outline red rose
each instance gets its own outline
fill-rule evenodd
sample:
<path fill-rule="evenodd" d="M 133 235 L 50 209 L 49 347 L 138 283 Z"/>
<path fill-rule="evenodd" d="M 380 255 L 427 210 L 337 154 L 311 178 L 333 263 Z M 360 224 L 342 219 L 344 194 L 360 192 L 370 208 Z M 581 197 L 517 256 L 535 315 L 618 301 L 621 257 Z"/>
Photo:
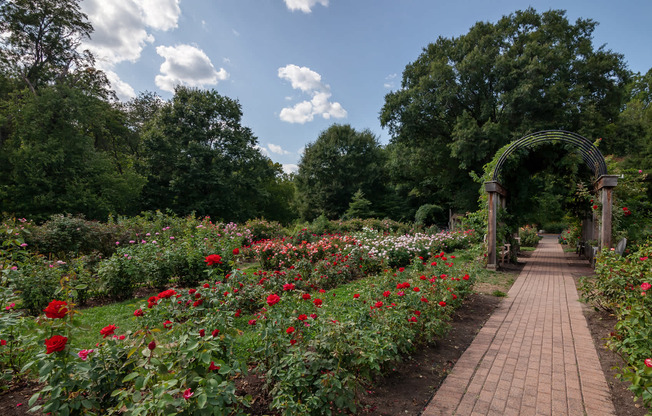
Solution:
<path fill-rule="evenodd" d="M 52 300 L 44 310 L 46 317 L 53 319 L 63 319 L 68 312 L 67 306 L 67 302 L 65 301 Z"/>
<path fill-rule="evenodd" d="M 381 308 L 383 306 L 383 302 L 382 301 L 378 301 L 377 303 L 376 301 L 375 307 L 377 308 Z"/>
<path fill-rule="evenodd" d="M 222 257 L 219 255 L 215 254 L 211 254 L 205 258 L 205 262 L 206 262 L 208 266 L 212 266 L 216 264 L 221 264 L 222 262 Z"/>
<path fill-rule="evenodd" d="M 289 334 L 293 333 L 295 330 L 295 328 L 291 326 L 287 328 L 286 333 Z"/>
<path fill-rule="evenodd" d="M 50 354 L 50 353 L 64 350 L 68 340 L 68 338 L 63 336 L 58 335 L 54 335 L 54 336 L 50 338 L 45 340 L 46 350 L 46 354 Z"/>
<path fill-rule="evenodd" d="M 203 329 L 202 328 L 199 332 L 200 337 L 204 337 L 205 335 L 205 330 Z"/>
<path fill-rule="evenodd" d="M 291 283 L 289 284 L 284 284 L 283 286 L 283 290 L 286 291 L 294 290 L 295 289 L 295 285 Z"/>
<path fill-rule="evenodd" d="M 360 297 L 360 294 L 357 293 L 353 295 L 353 299 L 354 298 L 356 299 Z"/>
<path fill-rule="evenodd" d="M 389 297 L 391 294 L 391 292 L 389 291 L 385 291 L 383 294 L 384 297 Z"/>
<path fill-rule="evenodd" d="M 211 361 L 209 368 L 209 371 L 218 371 L 220 368 L 220 366 L 216 366 L 214 362 L 215 361 Z"/>
<path fill-rule="evenodd" d="M 213 337 L 216 337 L 219 333 L 220 332 L 219 329 L 214 329 L 216 330 L 213 330 L 211 334 L 212 334 Z"/>
<path fill-rule="evenodd" d="M 134 316 L 143 316 L 144 314 L 142 310 L 143 309 L 138 309 L 134 311 Z"/>
<path fill-rule="evenodd" d="M 302 296 L 302 299 L 307 300 L 311 299 L 311 295 L 306 293 L 305 292 Z"/>
<path fill-rule="evenodd" d="M 276 294 L 272 294 L 268 296 L 267 300 L 267 304 L 270 306 L 272 306 L 276 304 L 280 301 L 280 297 Z"/>
<path fill-rule="evenodd" d="M 156 347 L 156 343 L 153 339 L 148 345 L 148 349 L 150 350 L 154 350 Z"/>
<path fill-rule="evenodd" d="M 254 326 L 252 325 L 256 325 L 256 320 L 254 319 L 251 320 L 250 321 L 249 319 L 248 324 Z"/>
<path fill-rule="evenodd" d="M 299 315 L 297 319 L 301 321 L 305 321 L 307 318 L 308 317 L 304 314 L 300 314 L 302 315 Z"/>
<path fill-rule="evenodd" d="M 322 303 L 323 303 L 321 299 L 317 298 L 313 301 L 313 302 L 315 306 L 320 307 L 321 307 Z"/>
<path fill-rule="evenodd" d="M 446 302 L 442 301 L 441 300 L 438 304 L 443 307 L 446 306 Z"/>
<path fill-rule="evenodd" d="M 168 290 L 166 290 L 158 294 L 158 298 L 160 299 L 169 298 L 177 294 L 176 293 L 174 290 L 170 289 Z"/>
<path fill-rule="evenodd" d="M 233 253 L 234 255 L 238 255 L 240 251 L 239 252 L 239 248 L 235 248 L 234 250 L 233 248 Z"/>
<path fill-rule="evenodd" d="M 117 328 L 114 324 L 107 326 L 100 330 L 100 334 L 104 336 L 102 337 L 105 338 L 110 335 L 112 335 Z"/>
<path fill-rule="evenodd" d="M 163 327 L 166 329 L 172 326 L 173 322 L 169 321 L 170 320 L 166 320 L 163 324 Z"/>
<path fill-rule="evenodd" d="M 0 340 L 0 346 L 5 346 L 7 345 L 7 341 L 3 339 L 4 340 Z"/>

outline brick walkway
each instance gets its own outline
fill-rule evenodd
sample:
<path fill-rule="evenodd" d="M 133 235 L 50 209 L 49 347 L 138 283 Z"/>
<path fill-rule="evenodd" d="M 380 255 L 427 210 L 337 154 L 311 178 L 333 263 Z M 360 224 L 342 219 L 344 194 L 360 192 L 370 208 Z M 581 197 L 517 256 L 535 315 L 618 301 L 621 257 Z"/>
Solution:
<path fill-rule="evenodd" d="M 595 415 L 615 415 L 615 411 L 590 333 L 579 302 L 577 292 L 561 247 L 554 236 L 545 236 L 510 290 L 507 297 L 494 312 L 473 342 L 461 357 L 421 416 L 458 415 L 466 416 L 495 415 L 548 415 L 590 416 Z"/>

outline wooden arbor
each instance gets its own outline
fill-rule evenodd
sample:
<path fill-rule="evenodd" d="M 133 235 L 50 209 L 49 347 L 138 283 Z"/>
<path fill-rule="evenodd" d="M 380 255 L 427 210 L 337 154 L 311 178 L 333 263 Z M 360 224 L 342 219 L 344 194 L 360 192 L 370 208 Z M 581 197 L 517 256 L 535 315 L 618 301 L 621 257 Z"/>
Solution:
<path fill-rule="evenodd" d="M 497 269 L 496 221 L 498 207 L 505 207 L 505 198 L 507 191 L 499 182 L 503 166 L 509 157 L 519 149 L 528 148 L 541 143 L 563 142 L 573 145 L 580 153 L 585 163 L 592 171 L 595 179 L 594 183 L 595 189 L 598 193 L 602 207 L 602 215 L 600 225 L 600 248 L 611 248 L 612 210 L 612 190 L 617 184 L 617 177 L 613 175 L 608 175 L 605 159 L 601 153 L 588 139 L 575 133 L 561 130 L 550 130 L 529 134 L 513 142 L 500 157 L 492 174 L 492 180 L 485 183 L 485 190 L 488 194 L 488 226 L 487 235 L 488 251 L 487 255 L 488 261 L 487 267 L 491 269 Z"/>

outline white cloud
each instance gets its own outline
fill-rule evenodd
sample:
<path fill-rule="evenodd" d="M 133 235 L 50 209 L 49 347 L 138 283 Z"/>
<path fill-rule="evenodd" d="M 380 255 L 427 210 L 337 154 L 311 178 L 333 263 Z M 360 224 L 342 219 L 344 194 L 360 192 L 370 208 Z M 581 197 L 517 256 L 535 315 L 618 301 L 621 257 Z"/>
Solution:
<path fill-rule="evenodd" d="M 82 11 L 87 14 L 90 22 L 94 29 L 90 40 L 81 45 L 81 49 L 88 49 L 95 55 L 97 68 L 105 70 L 113 88 L 121 99 L 130 98 L 135 95 L 132 87 L 120 79 L 113 70 L 116 64 L 124 61 L 135 62 L 139 60 L 143 50 L 148 44 L 153 43 L 155 39 L 148 29 L 167 31 L 176 27 L 180 13 L 179 0 L 83 0 L 81 4 Z"/>
<path fill-rule="evenodd" d="M 265 148 L 257 144 L 253 146 L 255 147 L 254 148 L 258 150 L 264 155 L 269 157 L 269 151 Z"/>
<path fill-rule="evenodd" d="M 110 70 L 104 70 L 105 73 L 113 89 L 117 95 L 121 100 L 127 100 L 136 97 L 136 94 L 133 88 L 127 83 L 121 80 L 118 75 L 114 72 Z"/>
<path fill-rule="evenodd" d="M 179 5 L 179 0 L 134 0 L 136 4 L 140 7 L 143 16 L 143 20 L 146 25 L 158 30 L 166 31 L 177 27 L 179 17 L 181 13 Z"/>
<path fill-rule="evenodd" d="M 301 67 L 291 64 L 278 69 L 278 74 L 279 78 L 289 80 L 294 89 L 298 89 L 313 96 L 310 101 L 305 100 L 290 107 L 283 108 L 280 113 L 280 119 L 287 122 L 304 124 L 313 120 L 315 116 L 320 116 L 325 119 L 346 117 L 347 113 L 340 103 L 329 101 L 331 94 L 329 85 L 322 83 L 320 74 L 306 67 Z"/>
<path fill-rule="evenodd" d="M 389 89 L 394 88 L 395 84 L 394 80 L 396 79 L 398 75 L 396 72 L 385 77 L 386 82 L 383 85 L 384 88 Z"/>
<path fill-rule="evenodd" d="M 269 143 L 268 146 L 269 150 L 273 153 L 281 155 L 287 155 L 291 153 L 291 152 L 288 151 L 283 149 L 281 146 Z"/>
<path fill-rule="evenodd" d="M 305 92 L 315 90 L 322 89 L 323 85 L 321 82 L 321 75 L 313 71 L 306 67 L 301 67 L 291 64 L 278 69 L 278 77 L 291 81 L 292 88 L 296 89 L 300 89 Z"/>
<path fill-rule="evenodd" d="M 291 173 L 296 173 L 299 169 L 298 165 L 294 164 L 283 164 L 282 167 L 284 172 L 288 174 Z"/>
<path fill-rule="evenodd" d="M 193 87 L 201 87 L 207 85 L 214 85 L 223 80 L 227 79 L 229 75 L 225 69 L 221 68 L 217 71 L 206 54 L 201 50 L 193 46 L 183 44 L 176 46 L 160 46 L 156 48 L 157 53 L 165 59 L 160 68 L 161 74 L 157 75 L 155 79 L 156 85 L 163 90 L 173 92 L 176 85 L 181 84 Z"/>
<path fill-rule="evenodd" d="M 290 11 L 300 10 L 305 13 L 311 13 L 311 8 L 315 6 L 316 4 L 320 4 L 327 7 L 329 3 L 329 0 L 285 0 L 286 5 Z"/>

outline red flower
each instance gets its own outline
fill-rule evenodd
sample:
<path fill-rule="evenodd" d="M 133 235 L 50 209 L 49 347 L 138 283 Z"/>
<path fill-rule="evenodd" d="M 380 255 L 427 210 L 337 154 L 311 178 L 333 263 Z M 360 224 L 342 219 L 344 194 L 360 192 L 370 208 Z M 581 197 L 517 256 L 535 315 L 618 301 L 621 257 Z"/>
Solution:
<path fill-rule="evenodd" d="M 238 255 L 240 253 L 239 248 L 235 248 L 234 250 L 233 248 L 233 255 Z"/>
<path fill-rule="evenodd" d="M 156 348 L 156 343 L 153 339 L 148 345 L 148 349 L 152 351 Z"/>
<path fill-rule="evenodd" d="M 211 361 L 209 368 L 209 371 L 217 371 L 222 367 L 214 365 L 214 361 Z"/>
<path fill-rule="evenodd" d="M 248 321 L 248 324 L 253 326 L 254 324 L 255 326 L 257 321 L 254 319 L 252 319 Z"/>
<path fill-rule="evenodd" d="M 437 266 L 437 262 L 435 261 L 434 260 L 431 264 L 431 266 Z"/>
<path fill-rule="evenodd" d="M 304 314 L 300 314 L 302 315 L 299 315 L 297 319 L 301 321 L 305 321 L 307 318 L 308 317 Z"/>
<path fill-rule="evenodd" d="M 592 207 L 595 211 L 598 207 L 598 205 L 593 205 Z"/>
<path fill-rule="evenodd" d="M 266 301 L 269 306 L 272 306 L 276 304 L 280 301 L 280 297 L 276 294 L 272 294 L 268 296 L 267 301 Z"/>
<path fill-rule="evenodd" d="M 286 333 L 289 334 L 293 333 L 295 330 L 295 328 L 291 326 L 287 328 Z"/>
<path fill-rule="evenodd" d="M 0 346 L 5 346 L 7 345 L 7 341 L 3 339 L 4 340 L 0 340 Z"/>
<path fill-rule="evenodd" d="M 210 286 L 210 284 L 209 283 L 205 283 L 203 286 L 203 288 L 209 288 Z"/>
<path fill-rule="evenodd" d="M 189 288 L 188 293 L 192 295 L 192 294 L 196 293 L 197 290 L 193 288 L 191 289 L 190 290 Z"/>
<path fill-rule="evenodd" d="M 383 306 L 383 302 L 382 301 L 378 301 L 377 303 L 376 301 L 375 307 L 377 308 L 381 308 Z"/>
<path fill-rule="evenodd" d="M 356 299 L 360 297 L 360 294 L 357 293 L 353 295 L 353 299 L 354 298 Z"/>
<path fill-rule="evenodd" d="M 166 320 L 163 325 L 164 328 L 166 329 L 172 326 L 173 322 L 169 321 L 171 320 Z"/>
<path fill-rule="evenodd" d="M 44 310 L 46 317 L 53 319 L 59 319 L 64 318 L 68 311 L 67 307 L 67 302 L 65 301 L 52 300 Z"/>
<path fill-rule="evenodd" d="M 104 336 L 102 337 L 105 338 L 108 336 L 112 335 L 117 328 L 114 324 L 107 326 L 100 330 L 100 334 Z"/>
<path fill-rule="evenodd" d="M 306 293 L 305 292 L 302 296 L 302 299 L 307 300 L 311 299 L 311 295 Z"/>
<path fill-rule="evenodd" d="M 194 394 L 195 393 L 191 391 L 191 388 L 189 388 L 185 390 L 183 394 L 184 399 L 187 400 L 191 398 Z"/>
<path fill-rule="evenodd" d="M 313 302 L 315 306 L 320 307 L 321 307 L 322 303 L 323 303 L 321 299 L 317 298 L 313 301 Z"/>
<path fill-rule="evenodd" d="M 391 292 L 389 291 L 385 291 L 383 294 L 384 297 L 389 297 L 391 294 Z"/>
<path fill-rule="evenodd" d="M 138 317 L 139 316 L 143 316 L 144 314 L 142 310 L 143 309 L 138 309 L 136 310 L 135 310 L 133 315 Z"/>
<path fill-rule="evenodd" d="M 158 294 L 157 298 L 162 299 L 169 298 L 175 295 L 176 295 L 176 291 L 169 289 L 170 290 L 166 290 Z"/>
<path fill-rule="evenodd" d="M 238 318 L 241 314 L 241 309 L 237 309 L 235 313 L 235 317 Z"/>
<path fill-rule="evenodd" d="M 401 267 L 397 270 L 400 272 L 404 272 L 405 268 L 403 267 Z"/>
<path fill-rule="evenodd" d="M 413 291 L 418 292 L 421 290 L 417 287 L 415 287 L 414 286 Z"/>
<path fill-rule="evenodd" d="M 50 354 L 53 352 L 63 351 L 64 350 L 68 340 L 68 338 L 63 336 L 58 335 L 54 335 L 54 336 L 50 338 L 45 340 L 46 354 Z"/>
<path fill-rule="evenodd" d="M 446 302 L 442 301 L 441 300 L 438 304 L 443 307 L 446 306 Z"/>
<path fill-rule="evenodd" d="M 291 283 L 287 284 L 284 284 L 283 286 L 283 290 L 286 291 L 294 290 L 295 289 L 295 285 Z"/>
<path fill-rule="evenodd" d="M 463 278 L 463 280 L 469 280 L 470 277 L 467 273 Z"/>
<path fill-rule="evenodd" d="M 652 286 L 650 283 L 645 282 L 641 284 L 641 288 L 644 292 L 645 291 L 649 290 Z"/>
<path fill-rule="evenodd" d="M 194 300 L 193 305 L 194 307 L 198 307 L 199 306 L 203 303 L 203 299 L 199 299 L 195 301 Z"/>
<path fill-rule="evenodd" d="M 211 334 L 212 334 L 212 337 L 217 337 L 217 336 L 219 333 L 220 332 L 219 329 L 214 329 L 216 330 L 213 330 Z"/>
<path fill-rule="evenodd" d="M 423 298 L 422 296 L 421 301 L 427 303 L 428 301 L 428 299 L 424 297 Z"/>
<path fill-rule="evenodd" d="M 291 345 L 295 345 L 297 341 L 296 339 L 291 339 L 290 341 Z"/>
<path fill-rule="evenodd" d="M 219 255 L 215 254 L 211 254 L 205 258 L 205 262 L 206 262 L 208 266 L 212 266 L 216 264 L 221 264 L 222 262 L 222 257 Z"/>
<path fill-rule="evenodd" d="M 417 310 L 415 312 L 414 310 L 414 314 L 417 316 L 420 316 L 421 314 L 421 312 Z"/>
<path fill-rule="evenodd" d="M 413 317 L 409 318 L 409 321 L 412 322 L 417 322 L 417 317 L 415 316 L 411 316 Z"/>
<path fill-rule="evenodd" d="M 206 336 L 205 335 L 205 330 L 203 329 L 202 328 L 199 332 L 199 336 L 202 337 Z"/>
<path fill-rule="evenodd" d="M 648 367 L 652 367 L 652 358 L 648 358 L 644 360 L 644 364 Z"/>
<path fill-rule="evenodd" d="M 310 317 L 314 320 L 315 318 L 316 320 L 318 316 L 317 315 L 313 313 L 314 314 L 310 314 Z"/>

